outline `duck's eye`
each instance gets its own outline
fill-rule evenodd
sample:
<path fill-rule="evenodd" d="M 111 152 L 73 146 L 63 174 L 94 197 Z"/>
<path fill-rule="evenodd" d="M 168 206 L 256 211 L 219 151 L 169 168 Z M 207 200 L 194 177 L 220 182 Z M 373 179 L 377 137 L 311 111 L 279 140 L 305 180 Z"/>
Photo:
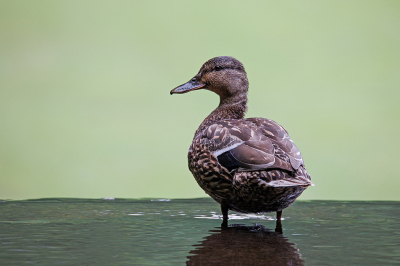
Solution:
<path fill-rule="evenodd" d="M 221 69 L 221 66 L 217 65 L 215 66 L 215 70 L 217 70 L 217 71 Z"/>

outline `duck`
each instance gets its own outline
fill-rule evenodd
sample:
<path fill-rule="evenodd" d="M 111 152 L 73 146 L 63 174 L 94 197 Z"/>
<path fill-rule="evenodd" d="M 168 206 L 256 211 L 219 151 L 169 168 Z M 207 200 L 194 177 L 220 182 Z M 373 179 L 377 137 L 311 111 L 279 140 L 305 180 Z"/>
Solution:
<path fill-rule="evenodd" d="M 182 94 L 202 89 L 211 91 L 217 94 L 220 98 L 219 106 L 205 118 L 196 131 L 188 152 L 188 167 L 200 187 L 213 199 L 220 204 L 223 218 L 222 226 L 228 226 L 228 210 L 243 213 L 263 213 L 276 212 L 277 227 L 281 226 L 282 211 L 293 203 L 307 187 L 312 186 L 311 178 L 306 169 L 301 153 L 290 137 L 286 129 L 274 121 L 266 118 L 244 118 L 247 108 L 249 83 L 246 72 L 242 63 L 233 57 L 227 56 L 219 56 L 211 59 L 204 63 L 196 75 L 187 82 L 171 90 L 170 94 Z"/>

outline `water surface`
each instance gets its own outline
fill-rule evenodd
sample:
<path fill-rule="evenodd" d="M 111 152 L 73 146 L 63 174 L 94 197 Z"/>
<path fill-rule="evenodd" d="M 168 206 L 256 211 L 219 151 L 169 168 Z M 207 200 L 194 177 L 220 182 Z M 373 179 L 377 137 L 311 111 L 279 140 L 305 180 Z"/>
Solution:
<path fill-rule="evenodd" d="M 210 199 L 200 199 L 182 200 L 151 199 L 135 200 L 118 199 L 112 200 L 63 199 L 49 199 L 0 202 L 0 265 L 21 265 L 29 263 L 47 265 L 187 265 L 400 265 L 400 202 L 354 202 L 332 201 L 298 201 L 283 212 L 283 234 L 275 232 L 275 217 L 273 213 L 268 214 L 248 215 L 230 212 L 229 228 L 220 228 L 221 221 L 219 205 Z"/>

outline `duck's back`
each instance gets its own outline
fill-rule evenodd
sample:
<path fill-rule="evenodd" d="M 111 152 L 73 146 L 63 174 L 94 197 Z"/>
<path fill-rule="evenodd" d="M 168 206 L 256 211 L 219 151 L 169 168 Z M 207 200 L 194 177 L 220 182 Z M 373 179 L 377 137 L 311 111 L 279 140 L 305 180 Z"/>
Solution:
<path fill-rule="evenodd" d="M 271 120 L 263 118 L 250 118 L 246 119 L 223 119 L 210 125 L 196 135 L 189 150 L 189 167 L 199 185 L 212 197 L 217 201 L 229 205 L 231 209 L 243 212 L 266 212 L 280 210 L 290 205 L 301 193 L 307 186 L 311 185 L 310 177 L 305 169 L 301 154 L 283 127 Z"/>

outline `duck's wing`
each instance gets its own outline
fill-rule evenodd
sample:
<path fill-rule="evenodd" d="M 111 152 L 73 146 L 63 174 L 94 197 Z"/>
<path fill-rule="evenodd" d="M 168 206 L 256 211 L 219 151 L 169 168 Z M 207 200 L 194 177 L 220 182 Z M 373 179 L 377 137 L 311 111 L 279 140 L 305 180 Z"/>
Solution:
<path fill-rule="evenodd" d="M 276 156 L 282 156 L 283 158 L 288 157 L 291 165 L 296 171 L 302 164 L 304 167 L 304 162 L 301 154 L 299 150 L 290 137 L 287 131 L 280 125 L 274 121 L 269 119 L 263 118 L 249 118 L 245 120 L 254 123 L 262 131 L 263 135 L 267 136 L 273 143 L 276 149 Z"/>
<path fill-rule="evenodd" d="M 270 120 L 260 121 L 262 120 L 231 120 L 230 119 L 220 121 L 208 127 L 202 132 L 200 137 L 202 142 L 218 160 L 218 162 L 230 172 L 238 172 L 253 171 L 271 169 L 279 169 L 291 172 L 295 172 L 303 162 L 301 155 L 296 147 L 291 140 L 285 129 L 276 123 Z"/>

